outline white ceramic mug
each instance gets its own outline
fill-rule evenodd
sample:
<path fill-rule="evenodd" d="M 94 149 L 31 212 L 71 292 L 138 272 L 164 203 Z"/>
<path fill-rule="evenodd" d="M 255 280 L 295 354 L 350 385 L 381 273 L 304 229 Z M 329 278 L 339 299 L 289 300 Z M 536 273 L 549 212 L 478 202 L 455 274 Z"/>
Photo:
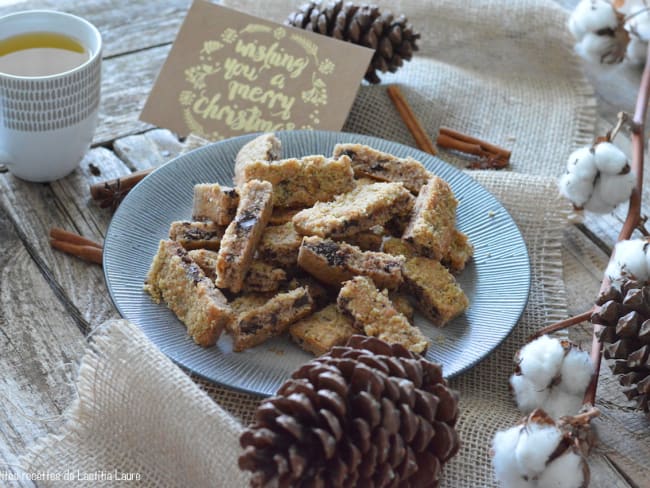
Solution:
<path fill-rule="evenodd" d="M 50 32 L 75 38 L 89 51 L 89 59 L 82 64 L 68 71 L 47 76 L 16 76 L 0 72 L 0 162 L 8 167 L 11 173 L 22 179 L 38 182 L 52 181 L 67 175 L 77 167 L 92 141 L 97 122 L 100 97 L 102 40 L 97 28 L 82 18 L 56 11 L 34 10 L 21 12 L 0 17 L 0 39 L 36 32 Z"/>

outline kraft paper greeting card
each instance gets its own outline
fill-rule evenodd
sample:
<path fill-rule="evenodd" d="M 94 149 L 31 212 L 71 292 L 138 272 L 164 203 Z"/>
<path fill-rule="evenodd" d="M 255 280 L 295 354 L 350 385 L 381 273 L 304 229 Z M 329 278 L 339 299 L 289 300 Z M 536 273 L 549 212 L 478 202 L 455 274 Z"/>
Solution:
<path fill-rule="evenodd" d="M 194 133 L 211 140 L 217 140 L 251 132 L 303 129 L 341 130 L 373 52 L 368 49 L 302 30 L 277 24 L 203 1 L 197 0 L 191 7 L 141 114 L 142 120 L 167 128 L 182 136 Z"/>

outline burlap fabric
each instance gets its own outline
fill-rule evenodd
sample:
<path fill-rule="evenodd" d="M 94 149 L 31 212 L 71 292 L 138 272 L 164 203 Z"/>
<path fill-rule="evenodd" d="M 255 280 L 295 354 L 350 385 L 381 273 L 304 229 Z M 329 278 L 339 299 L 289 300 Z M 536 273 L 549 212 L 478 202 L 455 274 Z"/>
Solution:
<path fill-rule="evenodd" d="M 595 117 L 592 93 L 578 72 L 564 33 L 565 13 L 548 0 L 445 0 L 432 3 L 414 0 L 390 3 L 393 11 L 405 12 L 424 34 L 421 58 L 384 80 L 399 83 L 431 135 L 443 124 L 513 149 L 513 172 L 474 172 L 470 173 L 502 202 L 520 227 L 531 255 L 532 277 L 531 297 L 521 320 L 509 338 L 480 365 L 451 382 L 460 391 L 462 413 L 458 427 L 464 447 L 445 469 L 443 486 L 456 488 L 495 486 L 488 452 L 494 431 L 513 424 L 520 416 L 508 391 L 507 378 L 512 370 L 512 356 L 533 330 L 567 316 L 560 253 L 562 231 L 569 209 L 566 203 L 558 199 L 555 179 L 571 150 L 591 138 Z M 79 372 L 79 397 L 66 414 L 68 420 L 59 434 L 44 438 L 21 459 L 27 472 L 78 470 L 82 473 L 114 472 L 140 473 L 140 486 L 245 487 L 246 479 L 237 469 L 238 431 L 251 420 L 259 399 L 188 377 L 157 350 L 136 328 L 122 320 L 103 325 L 94 335 Z M 413 142 L 384 93 L 384 87 L 362 87 L 345 129 L 393 139 L 408 144 Z M 280 0 L 260 2 L 232 0 L 234 7 L 281 21 L 295 4 Z M 441 157 L 456 164 L 463 164 L 444 152 Z M 64 482 L 49 482 L 42 485 L 67 486 Z M 97 487 L 96 480 L 77 484 Z"/>

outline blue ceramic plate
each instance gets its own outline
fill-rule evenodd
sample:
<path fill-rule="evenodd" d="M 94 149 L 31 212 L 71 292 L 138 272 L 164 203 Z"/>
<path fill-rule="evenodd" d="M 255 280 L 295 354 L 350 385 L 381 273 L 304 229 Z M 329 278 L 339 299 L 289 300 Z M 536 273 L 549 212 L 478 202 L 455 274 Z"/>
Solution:
<path fill-rule="evenodd" d="M 119 207 L 108 230 L 104 250 L 104 273 L 112 299 L 122 316 L 138 325 L 153 342 L 174 361 L 205 378 L 236 389 L 263 395 L 272 395 L 294 370 L 312 357 L 285 337 L 276 338 L 243 353 L 232 353 L 230 338 L 224 334 L 215 347 L 203 348 L 193 342 L 182 323 L 163 305 L 156 305 L 143 290 L 143 283 L 160 239 L 166 238 L 171 221 L 190 219 L 194 184 L 212 181 L 231 186 L 234 158 L 239 149 L 254 136 L 243 136 L 212 144 L 181 156 L 156 170 L 133 189 Z M 282 140 L 283 157 L 297 157 L 313 154 L 331 154 L 335 143 L 353 142 L 365 144 L 401 157 L 411 156 L 420 161 L 432 172 L 448 181 L 460 203 L 457 212 L 457 227 L 468 235 L 475 248 L 475 257 L 457 279 L 470 300 L 470 306 L 466 313 L 439 330 L 422 317 L 416 317 L 416 323 L 431 340 L 431 346 L 426 355 L 428 359 L 441 363 L 446 377 L 455 376 L 477 364 L 504 340 L 516 324 L 527 302 L 531 277 L 528 253 L 522 236 L 510 215 L 492 195 L 470 177 L 437 158 L 406 146 L 377 138 L 353 134 L 315 131 L 295 131 L 276 134 Z"/>

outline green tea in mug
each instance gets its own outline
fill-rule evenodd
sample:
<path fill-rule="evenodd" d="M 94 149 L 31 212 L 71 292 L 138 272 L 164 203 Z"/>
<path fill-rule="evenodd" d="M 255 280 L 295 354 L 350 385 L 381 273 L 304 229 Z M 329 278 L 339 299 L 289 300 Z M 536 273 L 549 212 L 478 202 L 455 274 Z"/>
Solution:
<path fill-rule="evenodd" d="M 47 32 L 33 32 L 10 37 L 0 40 L 0 73 L 18 76 L 47 76 L 65 72 L 78 67 L 89 59 L 90 53 L 80 42 L 73 38 L 62 34 Z"/>

